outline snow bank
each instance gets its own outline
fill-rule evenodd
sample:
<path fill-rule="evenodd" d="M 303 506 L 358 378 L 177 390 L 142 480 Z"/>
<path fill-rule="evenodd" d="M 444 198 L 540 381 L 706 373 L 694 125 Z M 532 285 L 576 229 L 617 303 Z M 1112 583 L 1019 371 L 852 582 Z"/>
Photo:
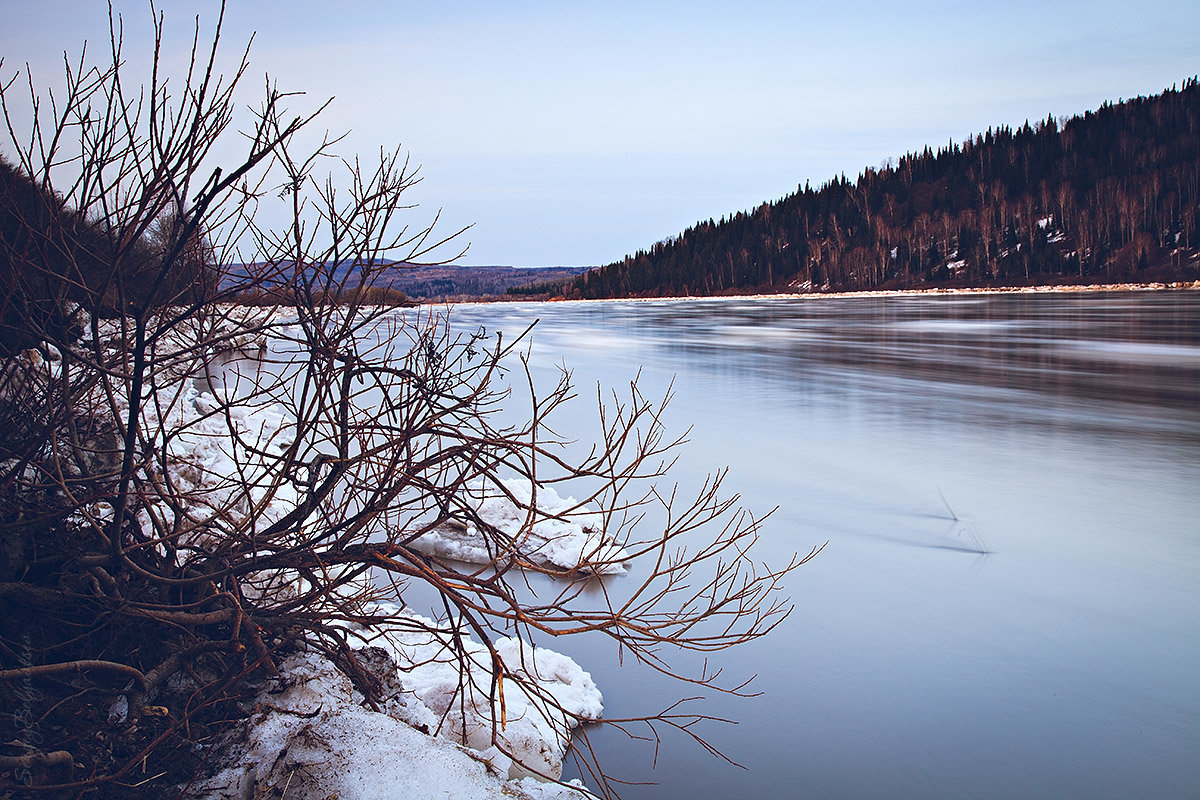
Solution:
<path fill-rule="evenodd" d="M 212 394 L 188 385 L 171 409 L 167 429 L 180 432 L 168 442 L 168 457 L 174 478 L 184 480 L 191 497 L 196 497 L 196 505 L 188 511 L 228 514 L 231 509 L 245 520 L 252 515 L 258 524 L 269 525 L 288 513 L 300 500 L 293 485 L 267 479 L 273 467 L 271 453 L 278 454 L 290 443 L 289 437 L 294 425 L 282 407 L 274 403 L 225 404 Z"/>
<path fill-rule="evenodd" d="M 381 603 L 372 610 L 393 620 L 385 629 L 359 629 L 358 634 L 387 653 L 395 663 L 397 687 L 389 713 L 447 739 L 483 752 L 493 748 L 493 726 L 500 759 L 493 761 L 514 779 L 534 775 L 558 780 L 572 729 L 582 722 L 600 719 L 603 710 L 602 695 L 590 676 L 571 658 L 512 637 L 493 642 L 504 669 L 492 703 L 492 682 L 497 673 L 489 652 L 480 643 L 463 638 L 454 651 L 446 645 L 462 635 L 459 630 Z M 511 678 L 520 677 L 535 688 L 526 689 Z"/>
<path fill-rule="evenodd" d="M 470 493 L 468 500 L 484 524 L 498 531 L 512 542 L 511 552 L 497 554 L 494 536 L 485 537 L 474 523 L 456 527 L 443 526 L 422 536 L 413 543 L 414 548 L 428 555 L 468 562 L 484 564 L 511 558 L 524 559 L 538 565 L 602 574 L 624 574 L 629 553 L 605 535 L 602 514 L 585 509 L 572 497 L 562 498 L 549 486 L 538 487 L 535 500 L 531 482 L 525 479 L 501 479 L 502 488 L 477 486 Z"/>
<path fill-rule="evenodd" d="M 452 797 L 458 800 L 510 797 L 540 800 L 589 800 L 593 797 L 582 788 L 540 783 L 531 779 L 507 780 L 485 760 L 445 740 L 430 737 L 391 715 L 368 710 L 361 705 L 362 697 L 330 662 L 315 654 L 296 654 L 279 664 L 283 677 L 263 690 L 245 736 L 230 752 L 230 766 L 191 791 L 191 795 L 211 800 L 282 795 L 293 800 L 398 800 L 410 798 Z"/>

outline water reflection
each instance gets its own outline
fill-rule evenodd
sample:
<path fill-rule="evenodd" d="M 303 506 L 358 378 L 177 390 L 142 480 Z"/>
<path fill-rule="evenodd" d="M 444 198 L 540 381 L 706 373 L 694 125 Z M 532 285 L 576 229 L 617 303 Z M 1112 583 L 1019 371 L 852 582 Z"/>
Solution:
<path fill-rule="evenodd" d="M 696 482 L 712 466 L 730 464 L 732 481 L 752 509 L 782 507 L 766 531 L 761 556 L 774 561 L 828 540 L 827 549 L 788 585 L 798 609 L 772 639 L 729 656 L 721 664 L 739 677 L 758 672 L 759 701 L 713 700 L 708 711 L 742 720 L 738 728 L 715 728 L 708 738 L 750 769 L 747 773 L 709 759 L 684 740 L 668 740 L 653 771 L 646 746 L 601 729 L 592 738 L 619 776 L 665 784 L 622 791 L 625 797 L 1200 797 L 1200 493 L 1200 296 L 1191 292 L 1105 295 L 1029 295 L 473 306 L 454 310 L 455 325 L 517 331 L 539 316 L 532 354 L 536 371 L 566 360 L 585 390 L 593 381 L 619 386 L 640 370 L 651 394 L 675 381 L 674 427 L 695 426 L 679 477 Z M 615 717 L 655 710 L 682 691 L 615 658 L 602 641 L 552 642 L 592 670 Z"/>

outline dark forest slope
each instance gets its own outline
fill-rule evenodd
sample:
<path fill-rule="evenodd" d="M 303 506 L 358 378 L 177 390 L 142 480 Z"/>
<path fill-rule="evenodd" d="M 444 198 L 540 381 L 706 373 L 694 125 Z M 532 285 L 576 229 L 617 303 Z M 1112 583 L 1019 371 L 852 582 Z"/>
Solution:
<path fill-rule="evenodd" d="M 1052 118 L 1014 130 L 1005 126 L 943 148 L 905 155 L 896 166 L 865 170 L 854 183 L 842 176 L 815 190 L 806 185 L 788 197 L 721 220 L 702 222 L 678 236 L 578 278 L 564 289 L 568 297 L 709 295 L 734 292 L 836 290 L 1134 280 L 1197 279 L 1197 221 L 1200 211 L 1200 86 L 1194 78 L 1159 95 L 1112 104 L 1062 122 Z"/>

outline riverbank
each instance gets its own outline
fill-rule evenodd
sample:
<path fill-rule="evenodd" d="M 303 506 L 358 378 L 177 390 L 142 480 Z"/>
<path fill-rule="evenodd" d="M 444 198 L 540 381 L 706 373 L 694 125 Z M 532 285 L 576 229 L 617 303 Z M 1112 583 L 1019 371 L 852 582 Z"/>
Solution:
<path fill-rule="evenodd" d="M 934 287 L 911 289 L 883 290 L 868 290 L 853 292 L 840 292 L 826 293 L 816 292 L 793 295 L 782 295 L 808 298 L 843 297 L 877 297 L 900 296 L 993 294 L 1091 293 L 1141 291 L 1200 290 L 1200 280 L 1196 281 L 1131 283 L 1084 284 L 987 287 Z M 777 297 L 781 295 L 762 295 L 766 297 Z"/>
<path fill-rule="evenodd" d="M 819 291 L 742 294 L 671 296 L 657 297 L 621 297 L 586 299 L 548 298 L 481 298 L 450 303 L 432 303 L 428 305 L 465 305 L 524 304 L 532 302 L 563 303 L 596 303 L 620 301 L 649 302 L 687 300 L 691 301 L 766 300 L 792 299 L 803 300 L 856 297 L 892 297 L 988 294 L 1057 293 L 1092 293 L 1170 291 L 1200 291 L 1200 280 L 1190 281 L 1088 284 L 1049 284 L 1026 286 L 973 287 L 928 287 L 901 289 L 882 289 L 836 292 L 823 292 Z"/>

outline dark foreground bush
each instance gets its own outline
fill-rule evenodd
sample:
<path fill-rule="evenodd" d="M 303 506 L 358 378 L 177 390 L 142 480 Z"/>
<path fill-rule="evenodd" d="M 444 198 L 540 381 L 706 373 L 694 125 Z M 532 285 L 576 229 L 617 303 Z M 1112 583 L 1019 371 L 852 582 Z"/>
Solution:
<path fill-rule="evenodd" d="M 55 105 L 41 104 L 36 142 L 55 142 L 59 150 L 9 143 L 20 186 L 52 205 L 48 228 L 10 204 L 4 212 L 7 346 L 0 361 L 0 615 L 0 792 L 69 797 L 159 797 L 183 794 L 193 777 L 208 770 L 224 733 L 250 713 L 258 682 L 276 672 L 282 656 L 301 649 L 327 657 L 353 681 L 368 705 L 378 705 L 384 685 L 369 667 L 363 631 L 398 622 L 421 625 L 458 660 L 461 692 L 493 710 L 490 741 L 504 751 L 505 696 L 521 691 L 555 703 L 497 643 L 506 635 L 534 639 L 593 632 L 608 636 L 624 655 L 673 676 L 672 650 L 714 651 L 764 635 L 787 613 L 774 591 L 789 568 L 756 570 L 747 551 L 761 522 L 721 496 L 719 476 L 688 497 L 658 485 L 680 441 L 664 437 L 660 404 L 644 398 L 635 385 L 601 406 L 596 446 L 569 448 L 548 426 L 548 416 L 573 395 L 567 374 L 548 391 L 534 391 L 511 343 L 482 333 L 457 337 L 443 318 L 382 308 L 403 298 L 372 286 L 373 264 L 419 261 L 448 240 L 399 224 L 414 177 L 402 157 L 387 153 L 369 171 L 347 162 L 337 180 L 311 173 L 328 146 L 301 157 L 293 138 L 313 116 L 292 116 L 274 87 L 244 126 L 245 160 L 203 175 L 197 169 L 234 120 L 233 92 L 246 63 L 228 80 L 217 76 L 213 47 L 193 51 L 189 81 L 170 93 L 158 68 L 140 94 L 131 97 L 116 37 L 108 66 L 73 66 Z M 567 565 L 540 557 L 526 544 L 539 522 L 562 522 L 584 508 L 594 509 L 599 543 Z M 419 543 L 430 532 L 471 532 L 484 564 L 467 565 L 430 555 Z M 416 624 L 396 609 L 415 586 L 433 590 L 445 613 L 441 620 Z M 525 510 L 516 529 L 496 526 L 479 508 L 483 496 L 506 498 Z M 273 198 L 298 211 L 283 231 L 260 228 L 252 212 Z M 670 705 L 640 722 L 694 733 L 691 716 Z M 536 495 L 564 485 L 580 499 L 572 509 L 545 512 Z M 516 424 L 497 415 L 513 386 L 530 416 Z M 226 302 L 239 295 L 281 298 L 286 308 L 255 309 Z M 550 576 L 552 591 L 533 600 L 521 588 L 531 572 Z M 485 653 L 487 679 L 479 683 L 469 662 Z M 631 580 L 609 577 L 629 560 L 638 574 Z M 254 269 L 210 274 L 209 266 L 237 263 Z M 610 791 L 602 768 L 589 763 L 601 792 Z M 713 687 L 714 673 L 677 677 Z M 108 242 L 108 251 L 79 244 L 94 235 Z M 124 254 L 145 255 L 132 272 Z"/>

